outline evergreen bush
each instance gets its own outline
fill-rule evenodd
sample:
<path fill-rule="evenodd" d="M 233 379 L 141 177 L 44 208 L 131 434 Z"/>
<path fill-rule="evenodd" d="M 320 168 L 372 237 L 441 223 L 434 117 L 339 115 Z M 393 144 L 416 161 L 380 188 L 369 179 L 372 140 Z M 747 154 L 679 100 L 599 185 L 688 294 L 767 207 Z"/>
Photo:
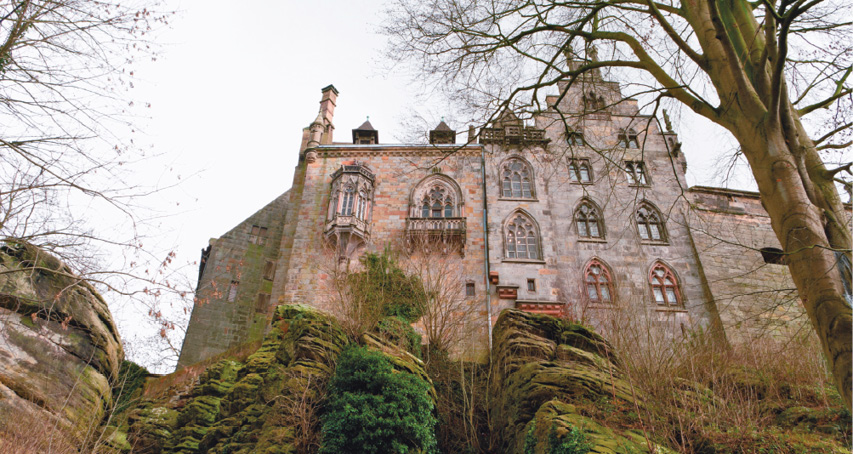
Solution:
<path fill-rule="evenodd" d="M 437 453 L 435 434 L 436 419 L 433 414 L 433 403 L 429 396 L 430 385 L 420 377 L 393 369 L 391 362 L 382 354 L 363 347 L 348 347 L 340 356 L 336 371 L 330 384 L 327 412 L 323 418 L 323 444 L 319 454 L 372 453 Z"/>

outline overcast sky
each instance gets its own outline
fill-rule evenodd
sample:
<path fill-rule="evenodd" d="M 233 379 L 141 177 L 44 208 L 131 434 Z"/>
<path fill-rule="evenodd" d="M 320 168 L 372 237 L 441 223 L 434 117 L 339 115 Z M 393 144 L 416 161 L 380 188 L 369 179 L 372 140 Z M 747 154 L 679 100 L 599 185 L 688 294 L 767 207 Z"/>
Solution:
<path fill-rule="evenodd" d="M 143 143 L 149 144 L 173 174 L 181 175 L 182 185 L 163 194 L 163 205 L 179 213 L 163 218 L 157 228 L 163 244 L 177 244 L 178 262 L 196 261 L 201 249 L 290 187 L 303 129 L 316 117 L 321 88 L 332 83 L 341 91 L 334 119 L 338 140 L 344 140 L 368 115 L 385 143 L 406 135 L 399 123 L 414 109 L 423 109 L 414 98 L 420 94 L 405 74 L 385 73 L 381 59 L 385 38 L 377 33 L 383 2 L 377 0 L 305 1 L 248 1 L 238 2 L 184 0 L 167 3 L 178 12 L 169 29 L 157 35 L 162 47 L 158 60 L 137 67 L 135 97 L 151 103 L 148 120 L 142 121 Z M 713 125 L 690 118 L 674 118 L 688 162 L 688 183 L 715 186 L 714 169 L 719 156 L 734 149 L 733 140 Z M 116 311 L 121 325 L 135 324 L 137 313 Z M 148 169 L 152 178 L 165 173 L 167 169 Z M 749 182 L 739 181 L 731 186 L 751 189 Z M 464 131 L 467 125 L 450 125 Z"/>

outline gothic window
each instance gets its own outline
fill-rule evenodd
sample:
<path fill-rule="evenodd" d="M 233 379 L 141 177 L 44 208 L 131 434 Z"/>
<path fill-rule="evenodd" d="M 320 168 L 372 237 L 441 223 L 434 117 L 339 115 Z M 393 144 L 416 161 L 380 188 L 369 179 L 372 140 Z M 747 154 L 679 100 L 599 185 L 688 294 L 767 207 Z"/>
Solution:
<path fill-rule="evenodd" d="M 629 184 L 634 185 L 642 185 L 644 186 L 649 184 L 644 162 L 640 161 L 625 161 L 625 167 Z"/>
<path fill-rule="evenodd" d="M 357 208 L 356 215 L 357 218 L 363 220 L 366 218 L 367 208 L 367 195 L 365 191 L 361 190 L 358 194 Z"/>
<path fill-rule="evenodd" d="M 632 129 L 626 131 L 622 129 L 618 137 L 618 146 L 622 148 L 637 149 L 639 148 L 639 144 L 638 137 L 637 133 Z"/>
<path fill-rule="evenodd" d="M 421 208 L 420 213 L 422 218 L 448 218 L 453 217 L 456 210 L 456 201 L 452 190 L 442 183 L 436 182 L 424 193 L 421 202 Z"/>
<path fill-rule="evenodd" d="M 587 159 L 572 159 L 569 163 L 569 177 L 571 182 L 576 183 L 588 184 L 592 182 L 592 169 Z"/>
<path fill-rule="evenodd" d="M 636 219 L 638 228 L 638 232 L 642 240 L 650 241 L 663 242 L 667 241 L 665 227 L 660 214 L 656 209 L 647 203 L 643 203 L 636 212 Z"/>
<path fill-rule="evenodd" d="M 575 221 L 579 237 L 584 238 L 589 238 L 600 239 L 604 238 L 603 222 L 599 210 L 593 204 L 588 201 L 584 201 L 575 211 Z"/>
<path fill-rule="evenodd" d="M 587 267 L 584 273 L 584 277 L 587 294 L 588 299 L 592 302 L 605 303 L 610 303 L 612 300 L 612 281 L 609 270 L 602 263 L 597 260 L 592 260 Z"/>
<path fill-rule="evenodd" d="M 537 228 L 531 219 L 520 213 L 513 216 L 505 229 L 505 236 L 506 258 L 511 259 L 530 259 L 537 260 L 540 258 L 539 249 L 539 237 Z"/>
<path fill-rule="evenodd" d="M 509 198 L 525 198 L 530 199 L 535 196 L 535 192 L 533 182 L 533 174 L 528 164 L 521 160 L 516 158 L 506 161 L 503 166 L 502 177 L 502 196 Z"/>
<path fill-rule="evenodd" d="M 682 301 L 675 276 L 669 268 L 658 261 L 652 269 L 650 276 L 650 283 L 655 301 L 658 305 L 665 306 L 682 306 Z"/>
<path fill-rule="evenodd" d="M 584 146 L 585 144 L 583 133 L 575 131 L 569 131 L 567 139 L 567 143 L 572 146 Z"/>
<path fill-rule="evenodd" d="M 343 193 L 343 197 L 340 212 L 341 216 L 352 216 L 355 194 L 354 190 L 352 186 L 347 186 Z"/>

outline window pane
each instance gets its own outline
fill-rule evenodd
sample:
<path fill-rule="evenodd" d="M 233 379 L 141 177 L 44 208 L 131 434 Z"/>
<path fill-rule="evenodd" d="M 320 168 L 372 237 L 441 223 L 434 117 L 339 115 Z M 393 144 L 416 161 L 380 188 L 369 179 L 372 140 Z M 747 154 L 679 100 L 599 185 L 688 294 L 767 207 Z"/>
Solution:
<path fill-rule="evenodd" d="M 650 235 L 652 239 L 656 240 L 660 240 L 661 236 L 657 225 L 653 223 L 649 223 L 648 226 L 650 230 Z"/>
<path fill-rule="evenodd" d="M 579 181 L 578 180 L 577 171 L 577 166 L 576 168 L 575 164 L 570 164 L 569 169 L 569 173 L 570 181 L 575 182 Z"/>
<path fill-rule="evenodd" d="M 503 184 L 503 194 L 501 194 L 505 197 L 511 197 L 512 193 L 511 183 L 508 177 L 504 179 Z"/>
<path fill-rule="evenodd" d="M 595 238 L 599 238 L 601 236 L 600 235 L 597 222 L 590 222 L 589 226 L 590 228 L 590 236 Z"/>
<path fill-rule="evenodd" d="M 656 286 L 652 288 L 654 289 L 653 290 L 656 302 L 659 304 L 665 304 L 664 296 L 662 292 L 660 287 Z"/>
<path fill-rule="evenodd" d="M 528 241 L 529 257 L 532 259 L 538 259 L 538 253 L 537 242 L 535 237 L 531 231 Z"/>
<path fill-rule="evenodd" d="M 429 217 L 430 210 L 429 205 L 425 203 L 422 208 L 422 217 L 425 218 Z"/>
<path fill-rule="evenodd" d="M 603 301 L 608 302 L 610 301 L 610 296 L 608 287 L 605 285 L 601 285 L 600 290 L 601 290 L 602 298 Z"/>
<path fill-rule="evenodd" d="M 588 168 L 584 165 L 583 164 L 580 168 L 580 181 L 583 182 L 590 182 L 590 177 Z"/>
<path fill-rule="evenodd" d="M 445 210 L 444 217 L 448 218 L 453 216 L 453 206 L 451 205 L 445 205 Z"/>
<path fill-rule="evenodd" d="M 531 186 L 529 180 L 525 179 L 522 183 L 522 196 L 526 198 L 531 198 L 532 196 Z"/>
<path fill-rule="evenodd" d="M 514 174 L 512 180 L 512 197 L 521 197 L 521 178 L 518 174 Z"/>
<path fill-rule="evenodd" d="M 517 239 L 517 258 L 528 258 L 527 251 L 527 239 L 523 236 L 519 235 Z"/>
<path fill-rule="evenodd" d="M 595 284 L 588 284 L 587 286 L 589 299 L 592 300 L 597 301 L 598 299 L 598 295 L 597 290 Z"/>
<path fill-rule="evenodd" d="M 666 288 L 666 292 L 668 303 L 674 305 L 678 304 L 678 303 L 674 289 L 670 287 L 671 288 Z"/>
<path fill-rule="evenodd" d="M 649 239 L 649 234 L 647 228 L 648 228 L 647 224 L 643 223 L 638 224 L 639 229 L 639 233 L 642 239 Z"/>
<path fill-rule="evenodd" d="M 586 222 L 583 220 L 579 219 L 577 222 L 578 232 L 579 236 L 583 237 L 587 237 L 588 233 L 586 227 Z"/>

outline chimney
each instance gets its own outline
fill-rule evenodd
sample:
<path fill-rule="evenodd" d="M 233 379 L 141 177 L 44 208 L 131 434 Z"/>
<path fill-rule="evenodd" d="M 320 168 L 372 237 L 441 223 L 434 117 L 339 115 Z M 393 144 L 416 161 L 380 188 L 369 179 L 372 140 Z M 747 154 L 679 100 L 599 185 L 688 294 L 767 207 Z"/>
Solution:
<path fill-rule="evenodd" d="M 328 85 L 322 89 L 322 97 L 320 103 L 320 115 L 324 119 L 326 130 L 321 141 L 322 144 L 331 144 L 333 139 L 333 133 L 334 129 L 333 122 L 334 111 L 336 104 L 337 97 L 339 93 L 337 89 L 332 85 Z"/>

